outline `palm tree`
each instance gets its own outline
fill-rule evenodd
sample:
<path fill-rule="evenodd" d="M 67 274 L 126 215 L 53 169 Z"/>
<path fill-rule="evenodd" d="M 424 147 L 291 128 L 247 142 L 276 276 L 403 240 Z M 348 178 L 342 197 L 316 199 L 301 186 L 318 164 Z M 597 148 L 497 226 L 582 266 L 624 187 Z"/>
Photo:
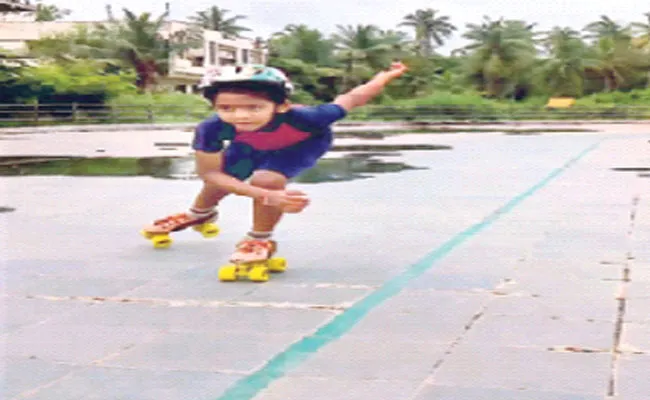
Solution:
<path fill-rule="evenodd" d="M 551 31 L 545 32 L 545 36 L 541 42 L 548 54 L 548 58 L 542 60 L 539 75 L 544 87 L 548 88 L 553 96 L 570 96 L 574 97 L 581 96 L 584 90 L 584 73 L 585 65 L 590 63 L 586 58 L 586 46 L 581 40 L 579 32 L 569 28 L 554 27 Z"/>
<path fill-rule="evenodd" d="M 407 33 L 400 31 L 390 30 L 380 30 L 379 33 L 382 42 L 389 46 L 394 54 L 395 58 L 400 58 L 413 50 L 412 43 L 409 38 Z"/>
<path fill-rule="evenodd" d="M 650 11 L 643 14 L 646 18 L 646 22 L 642 23 L 636 22 L 631 23 L 630 27 L 634 34 L 639 35 L 634 37 L 634 43 L 635 47 L 643 49 L 650 50 Z"/>
<path fill-rule="evenodd" d="M 637 49 L 631 48 L 627 42 L 610 37 L 604 37 L 599 40 L 591 51 L 589 59 L 594 60 L 585 66 L 586 71 L 595 74 L 603 79 L 604 90 L 608 92 L 616 90 L 622 87 L 628 79 L 635 73 L 650 68 L 650 61 L 647 56 Z"/>
<path fill-rule="evenodd" d="M 465 48 L 468 52 L 466 67 L 469 74 L 490 97 L 501 97 L 514 91 L 515 87 L 521 79 L 523 73 L 531 69 L 535 59 L 535 54 L 533 25 L 528 25 L 519 21 L 505 21 L 501 19 L 494 21 L 485 16 L 481 25 L 467 24 L 468 31 L 462 36 L 472 42 Z"/>
<path fill-rule="evenodd" d="M 633 40 L 633 46 L 639 49 L 647 54 L 650 54 L 650 12 L 643 13 L 646 18 L 646 23 L 632 22 L 631 27 L 634 33 L 638 35 Z M 646 76 L 646 87 L 650 88 L 650 69 L 649 69 Z"/>
<path fill-rule="evenodd" d="M 36 5 L 36 10 L 35 21 L 40 22 L 50 21 L 54 21 L 62 19 L 71 14 L 71 10 L 67 9 L 61 9 L 54 5 L 48 5 L 44 4 L 39 1 Z"/>
<path fill-rule="evenodd" d="M 196 15 L 188 18 L 193 22 L 205 29 L 218 31 L 226 35 L 238 37 L 241 32 L 250 31 L 250 29 L 246 27 L 238 25 L 238 20 L 245 19 L 247 18 L 242 15 L 238 15 L 228 18 L 225 17 L 231 11 L 217 6 L 213 6 L 208 9 L 196 13 Z"/>
<path fill-rule="evenodd" d="M 600 20 L 588 24 L 583 29 L 586 33 L 584 38 L 598 40 L 602 38 L 610 38 L 616 41 L 620 40 L 627 41 L 631 39 L 629 28 L 621 25 L 611 19 L 607 16 L 603 15 Z"/>
<path fill-rule="evenodd" d="M 333 62 L 332 55 L 334 47 L 332 40 L 326 39 L 320 31 L 316 29 L 312 29 L 303 24 L 298 25 L 292 24 L 286 26 L 282 32 L 278 32 L 273 35 L 270 44 L 273 51 L 273 56 L 278 57 L 292 59 L 299 59 L 307 63 L 325 66 L 333 66 Z"/>
<path fill-rule="evenodd" d="M 382 31 L 376 25 L 364 25 L 348 26 L 337 25 L 338 32 L 331 37 L 336 44 L 339 54 L 346 65 L 346 71 L 351 72 L 354 66 L 358 62 L 362 62 L 370 68 L 375 69 L 385 68 L 387 59 L 390 57 L 394 45 L 387 40 L 395 40 L 392 38 L 388 39 L 382 35 Z"/>
<path fill-rule="evenodd" d="M 414 28 L 416 41 L 419 43 L 419 48 L 421 55 L 428 57 L 432 55 L 433 51 L 433 41 L 438 46 L 444 45 L 444 38 L 449 38 L 457 28 L 449 22 L 449 16 L 436 16 L 437 11 L 427 7 L 427 9 L 419 9 L 412 13 L 405 16 L 403 21 L 398 26 L 408 26 Z"/>

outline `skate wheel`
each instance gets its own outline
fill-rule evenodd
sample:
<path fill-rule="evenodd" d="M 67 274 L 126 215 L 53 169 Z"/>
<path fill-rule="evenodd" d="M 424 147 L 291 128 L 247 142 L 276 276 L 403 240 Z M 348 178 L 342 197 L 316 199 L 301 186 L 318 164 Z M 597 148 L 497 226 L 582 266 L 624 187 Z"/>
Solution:
<path fill-rule="evenodd" d="M 172 240 L 170 236 L 166 234 L 162 235 L 154 235 L 150 238 L 154 246 L 154 248 L 161 249 L 169 248 L 172 244 Z"/>
<path fill-rule="evenodd" d="M 141 230 L 140 233 L 143 237 L 149 240 L 155 235 L 151 233 L 144 230 Z"/>
<path fill-rule="evenodd" d="M 218 273 L 218 277 L 220 281 L 233 281 L 237 280 L 237 267 L 233 265 L 228 265 L 221 268 Z"/>
<path fill-rule="evenodd" d="M 199 225 L 194 227 L 193 229 L 202 234 L 203 237 L 208 238 L 216 237 L 219 234 L 220 230 L 218 226 L 216 224 L 212 223 L 204 223 L 206 224 Z"/>
<path fill-rule="evenodd" d="M 271 258 L 268 262 L 268 268 L 270 272 L 280 273 L 286 271 L 287 267 L 287 263 L 285 258 L 278 257 L 276 258 Z"/>
<path fill-rule="evenodd" d="M 248 275 L 249 279 L 254 282 L 265 282 L 269 280 L 269 272 L 268 268 L 264 266 L 260 266 L 256 265 L 256 266 L 252 267 Z"/>

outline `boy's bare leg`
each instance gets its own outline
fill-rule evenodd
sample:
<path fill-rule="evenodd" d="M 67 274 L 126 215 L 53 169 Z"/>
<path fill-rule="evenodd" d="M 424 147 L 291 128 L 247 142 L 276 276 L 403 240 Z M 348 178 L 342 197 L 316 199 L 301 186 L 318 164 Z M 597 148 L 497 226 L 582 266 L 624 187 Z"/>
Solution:
<path fill-rule="evenodd" d="M 229 194 L 228 192 L 214 185 L 204 184 L 201 191 L 197 196 L 193 204 L 192 209 L 198 211 L 211 210 L 215 208 L 221 200 Z"/>
<path fill-rule="evenodd" d="M 282 217 L 283 212 L 280 208 L 273 206 L 267 206 L 263 204 L 262 200 L 255 199 L 253 206 L 253 224 L 251 233 L 256 234 L 257 232 L 261 236 L 270 236 L 276 226 Z M 283 175 L 273 171 L 261 170 L 255 172 L 250 182 L 251 185 L 271 190 L 283 190 L 287 184 L 287 178 Z"/>

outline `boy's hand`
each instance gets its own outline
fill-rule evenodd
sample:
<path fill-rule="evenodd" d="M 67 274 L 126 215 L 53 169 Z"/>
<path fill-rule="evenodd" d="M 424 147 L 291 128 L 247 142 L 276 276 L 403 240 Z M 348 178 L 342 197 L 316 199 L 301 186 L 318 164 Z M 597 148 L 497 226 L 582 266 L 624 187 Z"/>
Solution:
<path fill-rule="evenodd" d="M 409 69 L 401 62 L 397 61 L 392 63 L 390 69 L 378 73 L 367 83 L 356 87 L 348 92 L 338 96 L 333 102 L 348 111 L 356 107 L 362 106 L 380 93 L 388 83 L 404 74 Z"/>
<path fill-rule="evenodd" d="M 378 75 L 390 81 L 399 77 L 405 73 L 409 69 L 406 65 L 399 61 L 393 62 L 388 70 L 380 72 Z"/>
<path fill-rule="evenodd" d="M 408 69 L 408 67 L 400 61 L 396 61 L 392 63 L 390 68 L 387 73 L 393 77 L 395 78 L 400 76 L 404 74 Z"/>
<path fill-rule="evenodd" d="M 283 212 L 290 213 L 299 213 L 309 204 L 309 200 L 305 193 L 295 190 L 273 190 L 264 198 L 264 204 L 266 205 L 279 207 Z"/>

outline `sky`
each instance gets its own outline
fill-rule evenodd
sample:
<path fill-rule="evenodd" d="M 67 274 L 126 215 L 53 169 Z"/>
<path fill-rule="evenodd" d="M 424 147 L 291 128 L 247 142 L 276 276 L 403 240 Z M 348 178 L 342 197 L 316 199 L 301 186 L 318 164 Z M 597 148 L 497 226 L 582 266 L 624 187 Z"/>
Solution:
<path fill-rule="evenodd" d="M 244 35 L 251 37 L 267 37 L 274 32 L 281 31 L 286 25 L 303 23 L 327 34 L 335 32 L 338 25 L 374 24 L 383 29 L 396 29 L 404 16 L 420 8 L 432 8 L 449 17 L 462 33 L 467 23 L 480 23 L 484 15 L 493 18 L 522 19 L 528 22 L 536 22 L 541 30 L 549 29 L 557 25 L 581 29 L 588 23 L 599 19 L 601 15 L 607 15 L 614 20 L 624 24 L 635 21 L 645 22 L 644 12 L 650 12 L 650 4 L 643 0 L 452 0 L 237 0 L 122 0 L 110 1 L 44 0 L 44 2 L 72 10 L 67 20 L 100 20 L 105 18 L 105 4 L 111 4 L 115 15 L 119 16 L 123 7 L 135 12 L 151 12 L 157 16 L 164 12 L 166 2 L 170 1 L 171 19 L 184 20 L 189 16 L 214 5 L 230 10 L 229 17 L 238 14 L 248 16 L 240 23 L 253 30 Z M 457 32 L 440 51 L 443 55 L 466 44 Z M 410 33 L 407 26 L 399 28 Z"/>

